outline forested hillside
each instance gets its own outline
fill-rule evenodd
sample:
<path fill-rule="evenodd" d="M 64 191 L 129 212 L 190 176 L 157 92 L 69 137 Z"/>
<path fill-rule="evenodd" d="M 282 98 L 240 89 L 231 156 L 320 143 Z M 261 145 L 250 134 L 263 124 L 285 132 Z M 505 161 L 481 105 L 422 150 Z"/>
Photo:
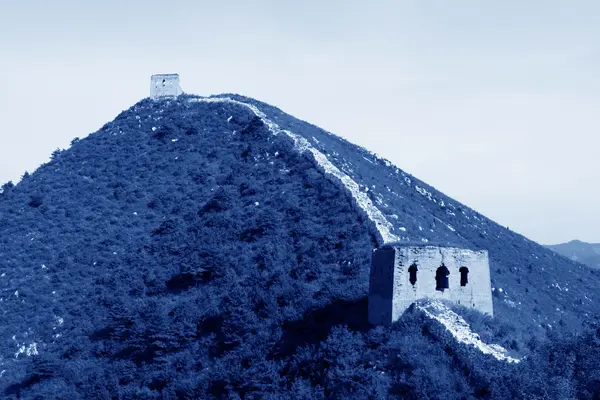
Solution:
<path fill-rule="evenodd" d="M 185 95 L 175 100 L 142 100 L 91 135 L 52 155 L 52 160 L 14 185 L 4 184 L 0 198 L 0 387 L 6 398 L 158 398 L 269 398 L 273 399 L 366 398 L 559 398 L 600 396 L 599 273 L 563 257 L 495 223 L 365 150 L 264 103 L 236 95 L 207 98 Z M 389 237 L 403 241 L 454 244 L 489 250 L 496 318 L 454 307 L 485 342 L 498 344 L 521 360 L 518 364 L 500 361 L 459 340 L 419 307 L 412 307 L 397 324 L 387 327 L 369 326 L 366 313 L 371 251 Z"/>

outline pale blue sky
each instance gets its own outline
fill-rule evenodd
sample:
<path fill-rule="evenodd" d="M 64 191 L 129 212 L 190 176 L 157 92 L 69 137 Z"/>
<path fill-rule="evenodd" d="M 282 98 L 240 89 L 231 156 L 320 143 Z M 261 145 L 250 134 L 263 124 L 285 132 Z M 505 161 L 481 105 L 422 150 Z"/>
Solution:
<path fill-rule="evenodd" d="M 65 148 L 73 137 L 84 137 L 148 94 L 151 73 L 179 72 L 185 92 L 206 95 L 230 91 L 254 97 L 375 151 L 401 168 L 504 225 L 539 242 L 552 243 L 573 239 L 600 242 L 600 159 L 596 157 L 600 146 L 600 1 L 443 1 L 194 1 L 104 1 L 95 3 L 76 1 L 0 1 L 0 75 L 3 80 L 0 93 L 0 182 L 19 179 L 25 170 L 32 171 L 58 147 Z"/>

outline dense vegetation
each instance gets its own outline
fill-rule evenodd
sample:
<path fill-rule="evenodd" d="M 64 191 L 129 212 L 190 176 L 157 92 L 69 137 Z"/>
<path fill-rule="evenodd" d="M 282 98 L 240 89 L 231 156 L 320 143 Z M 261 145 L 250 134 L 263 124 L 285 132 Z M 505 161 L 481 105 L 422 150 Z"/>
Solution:
<path fill-rule="evenodd" d="M 0 387 L 8 398 L 389 398 L 512 398 L 525 396 L 555 398 L 600 396 L 600 371 L 594 361 L 600 358 L 600 331 L 596 324 L 598 275 L 499 226 L 359 148 L 261 103 L 255 103 L 279 124 L 310 139 L 368 191 L 392 221 L 401 221 L 408 239 L 461 243 L 491 250 L 495 292 L 496 320 L 468 310 L 459 310 L 481 336 L 527 358 L 518 365 L 502 363 L 456 341 L 443 327 L 413 308 L 392 327 L 371 327 L 366 320 L 369 255 L 376 244 L 368 223 L 339 186 L 328 181 L 309 158 L 296 152 L 289 137 L 274 135 L 245 107 L 220 103 L 193 103 L 184 95 L 177 101 L 142 101 L 84 140 L 74 140 L 70 150 L 54 152 L 52 160 L 14 186 L 6 183 L 0 196 L 0 315 Z"/>

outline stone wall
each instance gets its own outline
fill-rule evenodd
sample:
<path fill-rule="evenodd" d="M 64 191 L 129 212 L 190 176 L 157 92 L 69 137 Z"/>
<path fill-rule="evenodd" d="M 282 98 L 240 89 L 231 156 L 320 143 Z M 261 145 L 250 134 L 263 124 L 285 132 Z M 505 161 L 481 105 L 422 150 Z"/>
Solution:
<path fill-rule="evenodd" d="M 446 300 L 493 315 L 493 308 L 488 253 L 484 250 L 472 250 L 450 247 L 426 246 L 395 246 L 381 248 L 374 251 L 371 269 L 369 297 L 369 321 L 374 324 L 389 323 L 396 321 L 409 306 L 418 299 L 429 298 Z M 447 288 L 437 288 L 436 273 L 443 265 L 447 270 Z M 468 282 L 461 282 L 461 267 L 466 267 L 469 271 L 463 276 Z M 412 276 L 417 279 L 411 282 L 410 266 L 417 269 Z"/>
<path fill-rule="evenodd" d="M 182 92 L 180 87 L 179 76 L 178 74 L 159 74 L 155 75 L 152 75 L 151 78 L 150 97 L 154 99 L 162 97 L 175 97 L 179 96 Z"/>

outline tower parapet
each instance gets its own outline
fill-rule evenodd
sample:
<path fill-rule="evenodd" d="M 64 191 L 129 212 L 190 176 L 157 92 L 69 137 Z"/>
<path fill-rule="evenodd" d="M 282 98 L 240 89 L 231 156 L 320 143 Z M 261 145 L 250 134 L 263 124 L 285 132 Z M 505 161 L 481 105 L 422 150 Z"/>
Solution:
<path fill-rule="evenodd" d="M 176 97 L 183 93 L 180 86 L 179 76 L 178 74 L 156 74 L 151 76 L 150 98 L 154 99 L 166 97 Z"/>

